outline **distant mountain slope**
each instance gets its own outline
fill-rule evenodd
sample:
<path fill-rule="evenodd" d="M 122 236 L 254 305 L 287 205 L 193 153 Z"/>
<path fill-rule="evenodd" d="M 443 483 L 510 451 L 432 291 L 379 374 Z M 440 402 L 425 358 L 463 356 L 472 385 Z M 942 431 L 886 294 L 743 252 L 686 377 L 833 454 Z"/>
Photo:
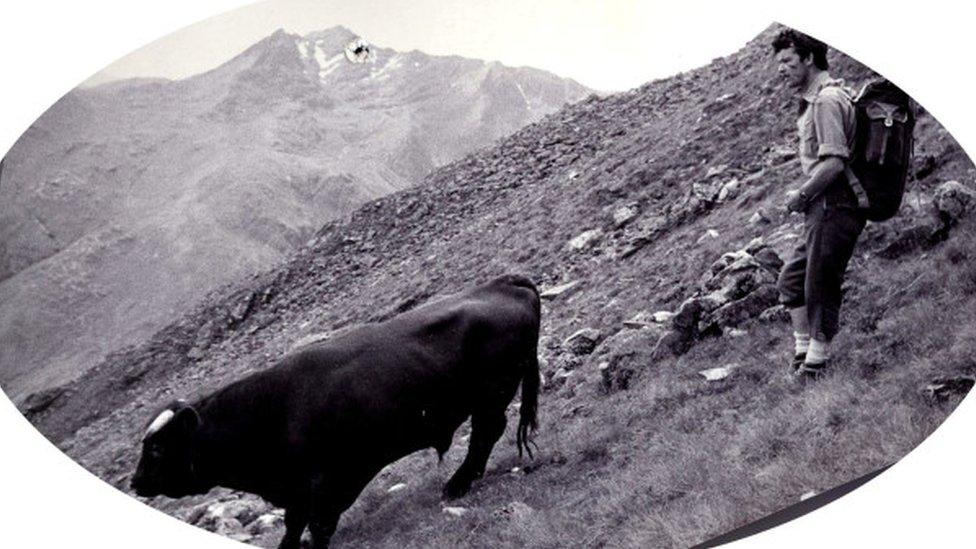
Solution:
<path fill-rule="evenodd" d="M 823 381 L 805 385 L 791 382 L 786 370 L 791 342 L 783 309 L 775 305 L 771 279 L 782 256 L 796 240 L 802 221 L 782 211 L 783 192 L 801 176 L 794 154 L 794 96 L 775 80 L 768 45 L 775 26 L 736 53 L 703 67 L 624 93 L 574 104 L 484 150 L 435 170 L 421 185 L 369 202 L 352 214 L 324 226 L 310 242 L 273 269 L 211 295 L 192 313 L 178 317 L 146 343 L 113 355 L 73 383 L 31 397 L 20 404 L 34 424 L 68 454 L 111 484 L 126 491 L 141 430 L 153 409 L 174 397 L 194 397 L 274 362 L 303 339 L 355 323 L 382 320 L 430 299 L 508 271 L 529 274 L 544 290 L 539 450 L 534 461 L 518 461 L 510 433 L 497 444 L 485 476 L 458 505 L 468 510 L 462 517 L 446 516 L 439 501 L 439 487 L 464 455 L 462 432 L 442 465 L 420 452 L 381 473 L 340 523 L 334 542 L 337 547 L 525 546 L 688 547 L 901 458 L 934 430 L 974 383 L 976 347 L 971 319 L 976 312 L 976 195 L 973 164 L 952 137 L 926 112 L 920 118 L 912 184 L 901 215 L 888 223 L 869 226 L 853 262 L 836 367 Z M 149 504 L 210 529 L 202 504 L 241 498 L 220 490 L 205 497 L 149 500 Z M 858 82 L 872 75 L 868 69 L 840 54 L 831 57 L 833 73 Z M 227 532 L 263 547 L 273 547 L 281 527 Z"/>
<path fill-rule="evenodd" d="M 213 71 L 179 81 L 144 79 L 116 82 L 68 93 L 29 129 L 5 158 L 0 206 L 0 384 L 14 395 L 64 382 L 122 346 L 138 342 L 216 285 L 271 266 L 306 240 L 317 228 L 365 201 L 414 184 L 430 170 L 497 139 L 588 93 L 584 87 L 541 71 L 461 58 L 374 48 L 371 63 L 350 63 L 342 51 L 356 35 L 342 27 L 300 36 L 279 31 Z"/>

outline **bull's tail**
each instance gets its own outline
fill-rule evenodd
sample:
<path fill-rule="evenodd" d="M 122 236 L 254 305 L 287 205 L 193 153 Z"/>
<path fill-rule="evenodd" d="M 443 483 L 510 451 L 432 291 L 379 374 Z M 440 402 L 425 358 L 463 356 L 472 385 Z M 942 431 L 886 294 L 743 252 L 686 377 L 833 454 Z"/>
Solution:
<path fill-rule="evenodd" d="M 532 447 L 536 445 L 531 441 L 531 435 L 537 428 L 537 411 L 540 380 L 539 365 L 537 356 L 534 352 L 532 357 L 526 363 L 523 373 L 519 424 L 518 424 L 516 440 L 519 455 L 521 459 L 524 450 L 531 459 L 533 456 Z"/>

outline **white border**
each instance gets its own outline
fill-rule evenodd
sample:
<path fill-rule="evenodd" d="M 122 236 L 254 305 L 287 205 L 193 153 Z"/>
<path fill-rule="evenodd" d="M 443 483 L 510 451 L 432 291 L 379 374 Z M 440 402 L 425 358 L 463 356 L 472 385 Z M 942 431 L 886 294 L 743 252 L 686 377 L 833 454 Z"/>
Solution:
<path fill-rule="evenodd" d="M 0 152 L 5 152 L 32 121 L 64 93 L 118 57 L 175 30 L 209 16 L 246 3 L 239 0 L 171 0 L 167 2 L 135 2 L 119 0 L 89 0 L 82 2 L 38 0 L 5 5 L 0 12 L 0 121 Z M 895 467 L 867 485 L 827 507 L 784 526 L 739 543 L 735 547 L 897 547 L 973 545 L 971 527 L 976 478 L 970 472 L 976 460 L 976 406 L 970 396 L 938 431 Z M 760 1 L 743 4 L 742 23 L 778 20 L 814 34 L 890 77 L 925 105 L 969 151 L 976 151 L 976 118 L 973 103 L 973 72 L 972 17 L 963 3 L 929 1 L 916 4 L 885 2 L 860 3 L 822 0 L 787 4 Z M 209 535 L 139 504 L 90 475 L 44 440 L 16 411 L 8 400 L 0 397 L 0 547 L 94 546 L 111 548 L 232 547 L 234 542 Z M 689 32 L 694 32 L 693 20 L 688 20 Z"/>

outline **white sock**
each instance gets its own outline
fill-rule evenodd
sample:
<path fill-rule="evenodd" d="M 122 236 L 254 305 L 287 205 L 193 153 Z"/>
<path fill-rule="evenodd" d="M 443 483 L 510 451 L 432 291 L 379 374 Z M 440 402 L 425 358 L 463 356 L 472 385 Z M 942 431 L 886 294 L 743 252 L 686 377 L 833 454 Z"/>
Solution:
<path fill-rule="evenodd" d="M 811 338 L 809 334 L 794 332 L 793 334 L 795 342 L 795 354 L 800 355 L 798 354 L 807 353 Z"/>
<path fill-rule="evenodd" d="M 826 362 L 829 358 L 829 343 L 820 341 L 816 339 L 811 339 L 809 345 L 805 361 L 808 364 L 821 364 Z"/>

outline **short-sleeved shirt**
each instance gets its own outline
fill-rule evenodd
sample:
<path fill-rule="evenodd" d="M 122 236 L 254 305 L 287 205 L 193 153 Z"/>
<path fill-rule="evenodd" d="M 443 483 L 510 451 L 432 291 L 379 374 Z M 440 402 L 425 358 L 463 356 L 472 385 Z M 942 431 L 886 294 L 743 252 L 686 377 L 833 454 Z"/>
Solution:
<path fill-rule="evenodd" d="M 831 78 L 825 70 L 811 83 L 803 97 L 807 104 L 797 123 L 799 139 L 799 158 L 803 173 L 809 175 L 817 162 L 825 157 L 836 156 L 848 160 L 854 145 L 855 127 L 856 123 L 851 91 L 843 86 L 843 80 Z"/>

